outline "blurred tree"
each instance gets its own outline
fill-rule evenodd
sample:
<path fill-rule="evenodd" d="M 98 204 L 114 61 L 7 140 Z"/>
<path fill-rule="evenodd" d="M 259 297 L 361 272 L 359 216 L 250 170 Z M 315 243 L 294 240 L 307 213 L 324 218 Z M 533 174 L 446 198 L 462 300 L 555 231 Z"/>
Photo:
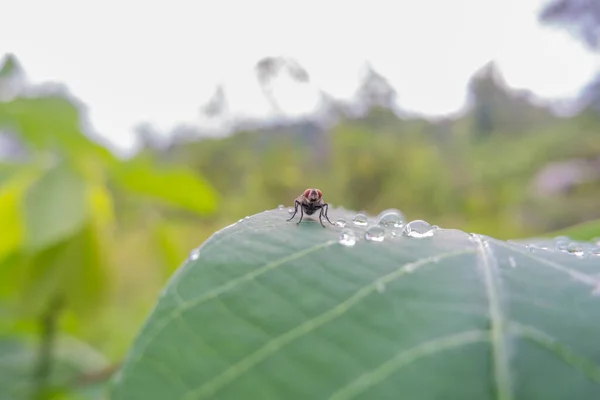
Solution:
<path fill-rule="evenodd" d="M 228 107 L 227 100 L 224 87 L 222 84 L 218 84 L 213 94 L 205 105 L 201 109 L 202 114 L 206 115 L 207 117 L 212 118 L 221 116 L 227 112 Z"/>
<path fill-rule="evenodd" d="M 397 92 L 385 77 L 377 71 L 371 64 L 367 62 L 363 71 L 360 85 L 357 91 L 357 98 L 361 115 L 368 115 L 373 108 L 381 108 L 391 110 L 395 108 L 397 97 Z"/>
<path fill-rule="evenodd" d="M 596 0 L 553 0 L 544 6 L 539 16 L 542 22 L 552 24 L 559 25 L 565 27 L 586 44 L 591 50 L 600 51 L 600 3 Z"/>
<path fill-rule="evenodd" d="M 553 0 L 544 6 L 539 16 L 540 20 L 544 23 L 564 27 L 576 38 L 586 45 L 590 49 L 596 52 L 600 52 L 600 2 L 595 0 Z M 590 109 L 597 113 L 600 112 L 600 70 L 595 79 L 586 86 L 580 95 L 579 102 L 580 107 L 584 109 Z"/>
<path fill-rule="evenodd" d="M 294 59 L 283 57 L 265 57 L 257 62 L 255 66 L 255 71 L 258 82 L 262 90 L 264 95 L 277 115 L 282 115 L 283 111 L 276 99 L 273 92 L 273 87 L 276 80 L 284 75 L 299 83 L 305 83 L 309 82 L 309 75 L 305 68 Z"/>
<path fill-rule="evenodd" d="M 4 101 L 8 100 L 23 90 L 26 82 L 26 76 L 24 70 L 15 56 L 11 54 L 7 54 L 2 62 L 0 70 L 0 101 Z"/>
<path fill-rule="evenodd" d="M 468 87 L 471 106 L 471 113 L 473 120 L 473 130 L 476 136 L 482 137 L 488 136 L 494 132 L 501 132 L 511 134 L 521 134 L 529 128 L 551 121 L 554 116 L 545 108 L 534 105 L 530 99 L 530 94 L 523 91 L 510 90 L 504 81 L 502 76 L 495 64 L 490 62 L 474 75 Z"/>

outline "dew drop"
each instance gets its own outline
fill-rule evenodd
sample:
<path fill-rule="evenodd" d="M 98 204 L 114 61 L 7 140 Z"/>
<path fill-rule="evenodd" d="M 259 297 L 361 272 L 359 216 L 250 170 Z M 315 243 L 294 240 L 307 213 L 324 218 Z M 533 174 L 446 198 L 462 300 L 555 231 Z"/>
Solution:
<path fill-rule="evenodd" d="M 385 284 L 383 282 L 379 281 L 377 281 L 375 287 L 377 292 L 380 293 L 380 294 L 385 292 Z"/>
<path fill-rule="evenodd" d="M 361 226 L 366 226 L 368 222 L 368 219 L 366 215 L 361 213 L 355 215 L 352 221 L 354 225 Z"/>
<path fill-rule="evenodd" d="M 348 224 L 347 223 L 344 219 L 339 218 L 341 219 L 336 220 L 335 223 L 336 226 L 344 228 L 342 227 L 344 227 Z"/>
<path fill-rule="evenodd" d="M 342 245 L 346 246 L 347 247 L 351 247 L 355 245 L 356 243 L 356 237 L 353 231 L 349 229 L 344 229 L 340 234 L 338 242 Z"/>
<path fill-rule="evenodd" d="M 510 265 L 512 268 L 516 268 L 517 265 L 515 260 L 514 257 L 510 256 L 509 256 L 508 260 Z"/>
<path fill-rule="evenodd" d="M 378 226 L 370 226 L 365 233 L 365 239 L 369 241 L 380 242 L 384 240 L 385 235 L 385 231 L 382 227 Z"/>
<path fill-rule="evenodd" d="M 403 233 L 405 237 L 406 236 L 416 238 L 422 238 L 429 237 L 433 236 L 434 232 L 433 228 L 428 222 L 421 220 L 415 220 L 408 223 L 404 229 Z"/>
<path fill-rule="evenodd" d="M 567 251 L 572 254 L 577 255 L 575 256 L 581 257 L 585 254 L 582 246 L 581 246 L 576 243 L 570 243 L 567 248 Z"/>
<path fill-rule="evenodd" d="M 289 214 L 293 214 L 295 211 L 295 209 L 293 208 L 288 208 L 288 212 Z"/>
<path fill-rule="evenodd" d="M 189 260 L 193 260 L 191 261 L 198 259 L 200 255 L 200 251 L 199 248 L 196 248 L 191 251 L 189 255 Z"/>
<path fill-rule="evenodd" d="M 284 210 L 285 208 L 286 207 L 282 204 L 278 205 L 277 209 L 280 210 Z"/>
<path fill-rule="evenodd" d="M 559 238 L 555 239 L 555 246 L 556 250 L 564 252 L 567 252 L 568 250 L 569 243 L 567 240 L 563 239 L 565 237 L 557 237 Z"/>
<path fill-rule="evenodd" d="M 398 210 L 394 209 L 386 210 L 379 214 L 378 219 L 378 224 L 386 228 L 403 228 L 405 220 L 404 215 Z"/>

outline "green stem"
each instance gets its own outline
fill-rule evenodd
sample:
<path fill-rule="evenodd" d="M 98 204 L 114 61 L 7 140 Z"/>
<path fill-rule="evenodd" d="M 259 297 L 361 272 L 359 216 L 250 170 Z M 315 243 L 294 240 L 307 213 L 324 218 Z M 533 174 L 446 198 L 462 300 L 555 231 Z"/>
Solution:
<path fill-rule="evenodd" d="M 45 311 L 40 318 L 41 337 L 37 363 L 35 369 L 34 375 L 35 389 L 35 399 L 43 399 L 46 389 L 52 368 L 52 357 L 56 339 L 58 320 L 63 307 L 63 302 L 61 297 L 55 297 L 48 305 Z"/>

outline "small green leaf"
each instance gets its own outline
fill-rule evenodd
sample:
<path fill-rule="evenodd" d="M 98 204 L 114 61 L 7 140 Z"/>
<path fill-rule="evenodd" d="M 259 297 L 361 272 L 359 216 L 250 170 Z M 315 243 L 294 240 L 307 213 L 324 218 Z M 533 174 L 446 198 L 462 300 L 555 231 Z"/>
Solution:
<path fill-rule="evenodd" d="M 74 234 L 82 228 L 89 216 L 86 203 L 86 189 L 85 182 L 72 170 L 66 164 L 60 164 L 50 169 L 35 183 L 29 188 L 25 199 L 26 249 L 30 251 L 37 251 L 55 244 Z"/>
<path fill-rule="evenodd" d="M 112 169 L 115 182 L 128 191 L 148 197 L 166 204 L 201 214 L 211 213 L 216 209 L 217 199 L 217 194 L 209 183 L 201 177 L 186 169 L 176 168 L 157 168 L 148 163 L 137 160 Z"/>
<path fill-rule="evenodd" d="M 21 294 L 22 299 L 28 314 L 36 315 L 43 311 L 46 304 L 52 299 L 58 297 L 64 298 L 69 308 L 83 318 L 92 316 L 104 299 L 104 295 L 108 284 L 106 262 L 103 248 L 97 229 L 93 224 L 89 223 L 68 239 L 53 246 L 36 253 L 27 263 L 27 274 Z"/>
<path fill-rule="evenodd" d="M 33 181 L 37 172 L 26 168 L 21 171 L 15 173 L 5 180 L 0 187 L 0 219 L 1 223 L 0 234 L 0 261 L 10 254 L 15 251 L 21 246 L 25 233 L 22 208 L 21 206 L 26 190 Z"/>
<path fill-rule="evenodd" d="M 344 228 L 307 220 L 298 226 L 283 209 L 260 213 L 217 232 L 174 274 L 134 344 L 119 375 L 115 379 L 112 399 L 262 399 L 389 399 L 403 397 L 410 399 L 535 399 L 562 398 L 595 399 L 600 391 L 600 360 L 598 353 L 600 332 L 599 257 L 592 254 L 592 244 L 579 256 L 554 250 L 554 246 L 537 241 L 534 248 L 455 230 L 434 230 L 432 237 L 408 237 L 388 228 L 383 242 L 366 240 L 367 227 L 350 224 Z M 332 208 L 330 217 L 351 220 L 353 214 Z M 338 241 L 345 228 L 357 240 Z"/>

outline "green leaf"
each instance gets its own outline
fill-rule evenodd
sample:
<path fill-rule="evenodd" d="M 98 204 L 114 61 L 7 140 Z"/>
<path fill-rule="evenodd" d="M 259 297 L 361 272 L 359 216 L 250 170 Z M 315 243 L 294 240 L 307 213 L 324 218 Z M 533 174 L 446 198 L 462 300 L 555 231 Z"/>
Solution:
<path fill-rule="evenodd" d="M 200 214 L 212 213 L 216 209 L 217 201 L 217 194 L 210 184 L 200 176 L 186 169 L 173 167 L 169 168 L 158 168 L 147 162 L 137 160 L 121 165 L 112 169 L 112 175 L 116 183 L 128 191 L 148 197 L 168 205 L 177 207 Z"/>
<path fill-rule="evenodd" d="M 36 251 L 53 245 L 65 239 L 74 234 L 83 227 L 89 215 L 86 203 L 86 190 L 85 181 L 65 164 L 59 164 L 49 169 L 28 191 L 25 200 L 26 248 L 30 251 Z"/>
<path fill-rule="evenodd" d="M 25 233 L 25 231 L 21 206 L 26 190 L 32 184 L 38 172 L 28 168 L 23 168 L 22 170 L 10 175 L 0 187 L 0 219 L 1 223 L 0 234 L 0 261 L 15 251 L 21 246 Z M 0 271 L 0 276 L 2 275 L 2 271 Z"/>
<path fill-rule="evenodd" d="M 595 399 L 600 391 L 600 356 L 599 350 L 600 321 L 600 259 L 590 243 L 580 256 L 555 250 L 548 242 L 536 241 L 534 248 L 455 230 L 435 230 L 432 237 L 406 237 L 389 229 L 383 242 L 364 240 L 366 227 L 341 228 L 308 220 L 300 225 L 285 220 L 290 216 L 284 209 L 263 212 L 217 232 L 174 274 L 134 344 L 119 375 L 115 379 L 112 399 L 285 399 L 389 399 L 401 397 L 411 399 Z M 343 229 L 350 229 L 359 240 L 351 247 L 338 242 Z M 352 213 L 331 209 L 330 217 L 352 219 Z"/>
<path fill-rule="evenodd" d="M 84 394 L 86 400 L 106 400 L 106 386 L 104 382 L 88 387 L 79 387 L 74 384 L 83 375 L 100 371 L 108 366 L 107 360 L 100 354 L 85 344 L 67 336 L 61 336 L 58 341 L 54 350 L 53 368 L 49 380 L 48 392 L 54 395 L 53 399 L 71 398 Z M 0 336 L 0 400 L 31 400 L 36 387 L 34 376 L 34 371 L 37 360 L 37 343 L 30 337 L 6 336 Z M 55 397 L 59 394 L 72 396 L 74 397 Z"/>
<path fill-rule="evenodd" d="M 99 240 L 98 232 L 92 224 L 87 224 L 82 230 L 65 241 L 36 253 L 27 264 L 27 275 L 21 295 L 22 300 L 26 307 L 26 312 L 35 315 L 43 311 L 50 300 L 57 297 L 65 298 L 68 307 L 82 317 L 91 317 L 104 299 L 108 282 L 104 248 Z"/>

